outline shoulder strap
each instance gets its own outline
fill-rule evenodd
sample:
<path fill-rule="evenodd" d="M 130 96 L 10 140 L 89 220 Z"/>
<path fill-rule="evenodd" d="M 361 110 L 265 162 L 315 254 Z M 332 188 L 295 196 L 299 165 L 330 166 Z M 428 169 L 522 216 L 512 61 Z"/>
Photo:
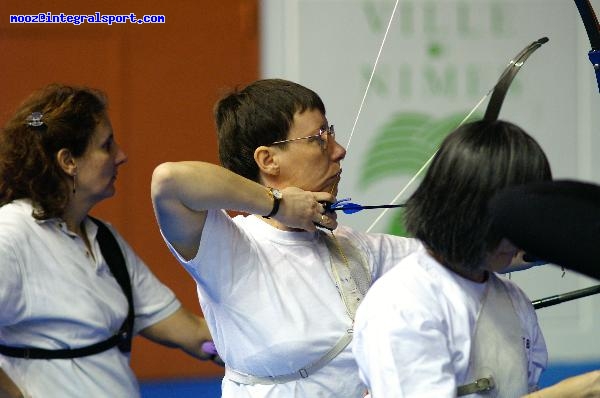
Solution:
<path fill-rule="evenodd" d="M 366 261 L 360 252 L 348 239 L 342 238 L 338 239 L 333 233 L 329 236 L 326 232 L 322 236 L 330 254 L 330 260 L 335 284 L 349 316 L 353 321 L 356 310 L 371 284 L 371 276 Z M 346 348 L 353 338 L 353 329 L 351 325 L 333 347 L 315 362 L 304 367 L 292 373 L 273 376 L 255 376 L 241 372 L 226 366 L 225 377 L 237 383 L 250 385 L 261 384 L 279 384 L 306 378 L 318 371 L 339 355 Z"/>
<path fill-rule="evenodd" d="M 131 342 L 133 335 L 134 312 L 132 292 L 131 284 L 124 257 L 116 239 L 107 226 L 101 221 L 93 217 L 89 217 L 98 227 L 97 238 L 102 254 L 108 265 L 111 272 L 119 284 L 127 299 L 128 303 L 128 315 L 118 333 L 123 337 L 121 341 L 118 345 L 122 352 L 131 352 Z"/>
<path fill-rule="evenodd" d="M 366 261 L 363 256 L 350 240 L 343 237 L 337 237 L 332 233 L 329 235 L 323 232 L 322 236 L 329 251 L 330 257 L 331 273 L 339 294 L 350 318 L 354 320 L 357 308 L 364 298 L 365 295 L 372 283 L 371 275 Z"/>
<path fill-rule="evenodd" d="M 345 333 L 329 351 L 315 362 L 302 368 L 295 372 L 287 374 L 274 376 L 256 376 L 240 372 L 226 366 L 225 373 L 225 378 L 241 384 L 249 385 L 264 384 L 268 385 L 275 384 L 281 384 L 306 378 L 315 373 L 329 363 L 345 349 L 351 341 L 353 336 L 353 328 L 348 328 Z"/>
<path fill-rule="evenodd" d="M 29 347 L 15 347 L 0 345 L 0 354 L 11 357 L 30 359 L 67 359 L 93 355 L 107 350 L 117 345 L 121 351 L 125 353 L 131 351 L 131 342 L 133 335 L 134 309 L 131 285 L 124 257 L 116 239 L 108 227 L 100 220 L 90 217 L 90 218 L 98 227 L 97 239 L 103 256 L 107 263 L 111 272 L 119 284 L 127 299 L 128 303 L 128 314 L 118 333 L 103 341 L 84 347 L 73 349 L 60 349 L 54 350 Z"/>

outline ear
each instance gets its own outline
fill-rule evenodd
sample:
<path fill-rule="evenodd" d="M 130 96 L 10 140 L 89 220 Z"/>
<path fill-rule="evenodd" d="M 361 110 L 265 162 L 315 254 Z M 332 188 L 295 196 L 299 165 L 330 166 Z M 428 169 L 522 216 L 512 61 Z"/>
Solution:
<path fill-rule="evenodd" d="M 258 166 L 260 172 L 268 175 L 275 176 L 279 174 L 279 164 L 278 160 L 277 151 L 270 147 L 264 146 L 260 146 L 254 150 L 254 159 Z"/>
<path fill-rule="evenodd" d="M 73 176 L 77 174 L 77 166 L 76 161 L 71 152 L 67 148 L 63 148 L 58 151 L 56 155 L 56 159 L 58 164 L 65 173 L 70 176 Z"/>

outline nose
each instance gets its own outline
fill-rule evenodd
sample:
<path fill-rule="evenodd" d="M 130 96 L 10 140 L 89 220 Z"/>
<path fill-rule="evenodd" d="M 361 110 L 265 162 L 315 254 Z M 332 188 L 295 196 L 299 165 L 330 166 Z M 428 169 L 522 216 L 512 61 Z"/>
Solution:
<path fill-rule="evenodd" d="M 117 166 L 119 166 L 127 162 L 128 161 L 128 157 L 127 156 L 122 149 L 117 143 L 117 154 L 115 158 L 115 162 Z"/>
<path fill-rule="evenodd" d="M 334 139 L 333 142 L 334 143 L 332 153 L 332 159 L 335 161 L 340 161 L 344 159 L 346 155 L 346 149 L 341 145 Z"/>

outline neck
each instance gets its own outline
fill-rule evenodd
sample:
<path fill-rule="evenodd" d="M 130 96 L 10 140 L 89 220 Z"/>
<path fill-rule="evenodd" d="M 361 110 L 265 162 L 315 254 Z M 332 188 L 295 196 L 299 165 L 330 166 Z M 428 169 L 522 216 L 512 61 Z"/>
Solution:
<path fill-rule="evenodd" d="M 85 236 L 82 229 L 83 221 L 87 215 L 90 209 L 90 207 L 79 204 L 75 201 L 71 200 L 65 209 L 62 215 L 62 218 L 65 222 L 68 228 L 73 232 L 77 234 L 81 237 Z"/>
<path fill-rule="evenodd" d="M 294 232 L 299 232 L 304 231 L 306 230 L 296 228 L 292 228 L 285 225 L 271 218 L 266 218 L 262 216 L 256 216 L 268 224 L 280 230 Z"/>
<path fill-rule="evenodd" d="M 429 250 L 428 249 L 429 254 L 436 259 L 436 261 L 448 269 L 466 279 L 470 280 L 474 282 L 481 283 L 485 282 L 488 278 L 488 272 L 480 267 L 474 269 L 460 265 L 452 265 L 445 261 L 438 255 Z"/>
<path fill-rule="evenodd" d="M 481 283 L 485 282 L 488 278 L 488 271 L 481 269 L 477 269 L 473 270 L 465 268 L 459 267 L 451 267 L 446 265 L 446 267 L 464 278 L 465 278 L 474 282 Z"/>

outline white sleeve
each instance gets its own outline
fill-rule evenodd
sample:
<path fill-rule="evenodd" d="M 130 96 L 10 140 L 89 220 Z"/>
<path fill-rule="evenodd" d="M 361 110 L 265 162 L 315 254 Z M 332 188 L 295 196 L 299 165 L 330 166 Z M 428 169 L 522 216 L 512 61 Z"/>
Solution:
<path fill-rule="evenodd" d="M 417 239 L 390 235 L 383 235 L 381 238 L 380 245 L 377 252 L 379 257 L 373 272 L 373 280 L 377 279 L 393 268 L 406 257 L 414 253 L 424 245 Z"/>
<path fill-rule="evenodd" d="M 148 267 L 136 254 L 115 229 L 111 227 L 113 234 L 117 239 L 125 257 L 131 282 L 135 314 L 134 333 L 138 333 L 139 331 L 160 321 L 172 314 L 181 307 L 181 304 L 173 292 L 156 277 Z"/>
<path fill-rule="evenodd" d="M 369 255 L 370 263 L 372 266 L 372 281 L 376 280 L 395 266 L 406 257 L 415 252 L 422 247 L 422 243 L 417 239 L 398 236 L 387 234 L 368 234 L 355 231 L 345 227 L 345 230 L 358 244 L 363 246 L 363 250 Z"/>
<path fill-rule="evenodd" d="M 20 265 L 20 259 L 15 249 L 19 247 L 11 238 L 5 229 L 0 235 L 0 326 L 5 326 L 17 323 L 23 317 L 26 310 L 26 300 L 27 290 L 23 282 L 22 269 Z"/>
<path fill-rule="evenodd" d="M 375 259 L 373 269 L 373 281 L 378 279 L 387 272 L 396 266 L 401 261 L 418 250 L 424 245 L 417 239 L 384 234 L 374 234 L 369 237 L 370 243 L 373 248 Z"/>
<path fill-rule="evenodd" d="M 206 219 L 197 255 L 191 261 L 186 261 L 179 257 L 180 262 L 196 281 L 202 300 L 215 302 L 223 300 L 234 291 L 242 276 L 247 274 L 248 269 L 256 269 L 256 264 L 260 262 L 253 242 L 229 216 L 224 210 L 209 210 Z"/>
<path fill-rule="evenodd" d="M 372 398 L 394 397 L 399 398 L 456 398 L 456 383 L 447 341 L 447 326 L 442 317 L 436 314 L 438 306 L 434 304 L 435 297 L 431 293 L 415 294 L 407 291 L 404 286 L 399 286 L 395 283 L 380 284 L 376 283 L 360 306 L 356 316 L 353 349 L 359 368 L 361 378 L 368 387 Z"/>

